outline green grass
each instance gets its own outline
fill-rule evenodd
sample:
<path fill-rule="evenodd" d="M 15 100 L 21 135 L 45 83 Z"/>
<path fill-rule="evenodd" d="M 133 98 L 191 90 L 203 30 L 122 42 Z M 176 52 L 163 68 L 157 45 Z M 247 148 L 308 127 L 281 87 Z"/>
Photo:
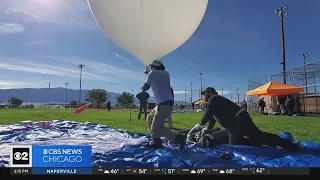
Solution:
<path fill-rule="evenodd" d="M 261 130 L 278 134 L 282 131 L 291 132 L 296 140 L 313 141 L 320 143 L 319 129 L 320 129 L 320 117 L 299 117 L 277 116 L 251 115 L 255 123 Z M 107 125 L 117 129 L 124 129 L 133 132 L 147 133 L 147 128 L 145 120 L 137 120 L 137 112 L 132 112 L 132 119 L 130 122 L 129 119 L 130 115 L 128 111 L 113 111 L 109 112 L 105 110 L 93 110 L 89 109 L 84 112 L 76 115 L 72 114 L 63 119 L 72 120 L 80 122 L 95 122 L 100 124 Z M 59 119 L 71 113 L 73 110 L 45 109 L 2 109 L 0 112 L 0 124 L 11 124 L 20 123 L 20 121 L 27 120 L 35 121 Z M 191 114 L 172 114 L 174 128 L 183 129 L 190 128 L 201 119 L 202 113 L 193 113 Z"/>

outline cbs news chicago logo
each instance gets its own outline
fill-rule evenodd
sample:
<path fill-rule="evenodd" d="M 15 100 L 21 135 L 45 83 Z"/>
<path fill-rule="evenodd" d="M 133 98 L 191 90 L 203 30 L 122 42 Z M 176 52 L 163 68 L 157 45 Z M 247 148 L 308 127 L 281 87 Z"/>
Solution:
<path fill-rule="evenodd" d="M 15 145 L 10 147 L 11 152 L 10 155 L 10 167 L 32 167 L 32 146 L 30 145 Z"/>

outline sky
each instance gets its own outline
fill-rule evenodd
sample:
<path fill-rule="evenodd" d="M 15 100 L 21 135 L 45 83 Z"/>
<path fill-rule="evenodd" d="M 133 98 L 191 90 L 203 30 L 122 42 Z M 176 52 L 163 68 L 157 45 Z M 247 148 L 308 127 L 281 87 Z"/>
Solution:
<path fill-rule="evenodd" d="M 143 72 L 145 67 L 139 60 L 114 44 L 102 31 L 96 23 L 86 0 L 0 0 L 0 89 L 19 88 L 45 88 L 51 81 L 51 87 L 64 87 L 65 82 L 70 83 L 68 87 L 74 89 L 79 89 L 79 71 L 78 64 L 84 64 L 82 89 L 103 88 L 110 92 L 137 91 L 144 80 Z M 282 62 L 280 19 L 278 15 L 274 14 L 274 10 L 284 5 L 289 5 L 288 14 L 284 19 L 286 45 L 287 67 L 289 69 L 303 64 L 302 59 L 297 56 L 301 53 L 311 53 L 308 62 L 318 60 L 320 56 L 319 46 L 320 38 L 320 0 L 259 0 L 209 0 L 206 13 L 199 27 L 189 40 L 173 52 L 161 58 L 171 76 L 171 83 L 177 94 L 191 89 L 190 83 L 193 82 L 193 89 L 200 89 L 200 81 L 199 72 L 203 73 L 203 86 L 211 86 L 219 90 L 224 89 L 224 93 L 235 93 L 237 88 L 243 95 L 248 89 L 248 80 L 254 78 L 264 82 L 270 79 L 270 74 L 282 72 L 281 60 Z"/>

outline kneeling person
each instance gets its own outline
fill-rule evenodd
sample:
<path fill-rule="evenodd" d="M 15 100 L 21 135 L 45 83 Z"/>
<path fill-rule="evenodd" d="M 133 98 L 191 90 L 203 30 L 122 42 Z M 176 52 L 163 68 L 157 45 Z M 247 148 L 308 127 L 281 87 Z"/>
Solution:
<path fill-rule="evenodd" d="M 290 141 L 273 134 L 262 131 L 256 127 L 247 111 L 240 107 L 236 104 L 228 99 L 218 95 L 214 88 L 209 87 L 204 91 L 202 93 L 207 104 L 206 112 L 205 112 L 199 125 L 204 126 L 209 120 L 213 125 L 217 120 L 221 126 L 226 129 L 230 131 L 228 132 L 229 140 L 229 144 L 248 145 L 252 145 L 256 146 L 263 145 L 276 146 L 280 146 L 286 149 L 296 151 L 300 150 L 300 147 Z"/>

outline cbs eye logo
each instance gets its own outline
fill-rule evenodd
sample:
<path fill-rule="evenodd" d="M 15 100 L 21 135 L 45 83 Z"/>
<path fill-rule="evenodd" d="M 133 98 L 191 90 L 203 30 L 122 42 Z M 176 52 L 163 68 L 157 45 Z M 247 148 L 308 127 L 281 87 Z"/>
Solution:
<path fill-rule="evenodd" d="M 12 147 L 11 150 L 11 167 L 30 167 L 32 166 L 31 161 L 31 147 L 27 146 L 28 147 Z"/>

